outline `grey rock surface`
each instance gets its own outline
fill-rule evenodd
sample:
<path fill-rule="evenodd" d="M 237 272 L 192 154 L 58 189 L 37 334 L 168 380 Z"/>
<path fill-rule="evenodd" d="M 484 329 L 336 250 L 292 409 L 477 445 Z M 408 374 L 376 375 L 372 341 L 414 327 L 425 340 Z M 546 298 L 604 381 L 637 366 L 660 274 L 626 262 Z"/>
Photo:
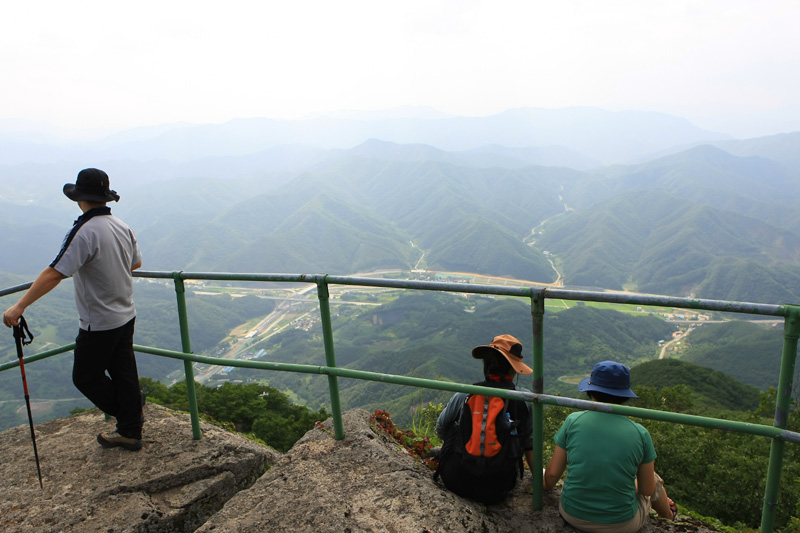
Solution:
<path fill-rule="evenodd" d="M 432 479 L 432 472 L 371 424 L 366 410 L 351 410 L 343 414 L 345 438 L 339 442 L 334 439 L 330 421 L 326 422 L 326 429 L 316 428 L 309 432 L 272 468 L 251 487 L 239 493 L 197 531 L 204 532 L 353 532 L 439 533 L 450 532 L 476 533 L 525 532 L 575 532 L 558 514 L 558 493 L 546 493 L 543 510 L 532 511 L 532 476 L 528 472 L 504 504 L 487 507 L 454 495 Z M 711 531 L 696 525 L 684 530 L 668 521 L 652 518 L 642 532 L 673 531 Z"/>
<path fill-rule="evenodd" d="M 145 445 L 141 452 L 100 448 L 95 439 L 98 432 L 114 429 L 114 423 L 96 410 L 36 425 L 45 490 L 39 488 L 28 426 L 20 426 L 0 433 L 2 492 L 0 496 L 0 531 L 7 532 L 257 532 L 365 532 L 428 533 L 574 532 L 558 515 L 558 493 L 546 493 L 543 510 L 532 510 L 531 476 L 528 472 L 505 503 L 488 507 L 456 496 L 432 480 L 432 472 L 371 423 L 368 412 L 356 409 L 343 414 L 345 439 L 334 440 L 331 421 L 308 432 L 289 452 L 284 455 L 212 425 L 202 424 L 203 440 L 193 441 L 189 416 L 149 404 L 146 408 Z M 652 518 L 642 532 L 714 531 L 690 521 L 670 522 Z"/>
<path fill-rule="evenodd" d="M 4 489 L 0 494 L 0 530 L 5 532 L 58 531 L 90 532 L 177 531 L 193 531 L 235 494 L 251 485 L 280 454 L 215 426 L 202 423 L 203 439 L 193 440 L 189 415 L 148 404 L 145 409 L 144 448 L 134 453 L 120 448 L 104 449 L 96 441 L 97 433 L 114 430 L 115 424 L 96 409 L 63 419 L 49 421 L 35 425 L 44 489 L 39 487 L 29 427 L 19 426 L 0 433 L 0 444 L 3 460 L 0 464 L 0 475 Z"/>

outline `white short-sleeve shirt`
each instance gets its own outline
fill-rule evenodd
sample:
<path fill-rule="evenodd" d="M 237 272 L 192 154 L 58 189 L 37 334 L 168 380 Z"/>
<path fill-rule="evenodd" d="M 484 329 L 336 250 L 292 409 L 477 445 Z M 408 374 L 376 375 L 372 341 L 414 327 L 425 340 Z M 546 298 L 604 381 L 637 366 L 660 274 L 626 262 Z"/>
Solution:
<path fill-rule="evenodd" d="M 74 277 L 75 300 L 80 320 L 80 329 L 98 331 L 114 329 L 128 323 L 136 314 L 132 296 L 133 292 L 131 268 L 142 260 L 134 231 L 122 221 L 112 215 L 109 207 L 99 207 L 89 210 L 77 219 L 72 229 L 65 239 L 60 252 L 50 266 L 66 277 Z"/>

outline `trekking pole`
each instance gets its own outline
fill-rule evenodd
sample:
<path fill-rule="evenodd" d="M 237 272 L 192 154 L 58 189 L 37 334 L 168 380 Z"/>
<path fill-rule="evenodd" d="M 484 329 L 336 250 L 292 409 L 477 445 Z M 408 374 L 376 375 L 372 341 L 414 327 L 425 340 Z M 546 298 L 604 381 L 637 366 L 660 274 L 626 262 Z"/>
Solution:
<path fill-rule="evenodd" d="M 13 331 L 20 367 L 29 423 L 37 469 L 40 486 L 43 490 L 43 485 L 35 434 L 26 377 L 24 366 L 22 346 L 29 344 L 33 341 L 33 337 L 23 316 L 19 316 L 19 325 L 13 326 Z M 26 341 L 26 334 L 28 339 Z"/>

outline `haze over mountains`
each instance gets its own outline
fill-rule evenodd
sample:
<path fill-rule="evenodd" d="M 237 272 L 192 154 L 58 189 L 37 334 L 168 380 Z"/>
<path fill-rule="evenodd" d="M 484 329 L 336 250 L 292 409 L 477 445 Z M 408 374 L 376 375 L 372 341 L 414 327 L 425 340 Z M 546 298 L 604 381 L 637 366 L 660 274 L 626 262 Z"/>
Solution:
<path fill-rule="evenodd" d="M 795 207 L 800 196 L 800 132 L 739 141 L 697 128 L 685 120 L 663 114 L 571 108 L 558 110 L 517 109 L 481 119 L 432 115 L 409 117 L 321 117 L 304 121 L 238 120 L 220 125 L 164 127 L 127 132 L 89 144 L 75 145 L 22 141 L 9 134 L 0 135 L 0 223 L 7 229 L 0 238 L 0 270 L 29 279 L 51 260 L 77 210 L 59 191 L 83 167 L 105 168 L 123 200 L 112 208 L 137 229 L 148 270 L 351 273 L 414 267 L 499 275 L 548 284 L 558 278 L 552 259 L 565 285 L 773 303 L 800 302 L 800 214 Z"/>

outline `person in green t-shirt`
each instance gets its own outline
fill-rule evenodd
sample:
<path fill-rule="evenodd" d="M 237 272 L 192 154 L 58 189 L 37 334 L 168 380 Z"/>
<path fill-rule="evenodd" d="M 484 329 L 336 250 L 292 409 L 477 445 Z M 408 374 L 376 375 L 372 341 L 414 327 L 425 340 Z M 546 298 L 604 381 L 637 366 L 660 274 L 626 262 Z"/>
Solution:
<path fill-rule="evenodd" d="M 559 507 L 562 517 L 571 525 L 584 532 L 634 533 L 643 527 L 652 508 L 662 517 L 674 520 L 676 513 L 674 502 L 668 498 L 661 479 L 654 471 L 655 451 L 650 434 L 643 426 L 617 414 L 595 411 L 581 411 L 570 414 L 554 437 L 556 447 L 544 474 L 543 482 L 545 490 L 552 490 L 567 469 Z M 629 369 L 620 363 L 606 361 L 596 364 L 589 378 L 583 380 L 578 387 L 581 392 L 586 392 L 593 401 L 618 404 L 637 397 L 630 388 Z"/>

